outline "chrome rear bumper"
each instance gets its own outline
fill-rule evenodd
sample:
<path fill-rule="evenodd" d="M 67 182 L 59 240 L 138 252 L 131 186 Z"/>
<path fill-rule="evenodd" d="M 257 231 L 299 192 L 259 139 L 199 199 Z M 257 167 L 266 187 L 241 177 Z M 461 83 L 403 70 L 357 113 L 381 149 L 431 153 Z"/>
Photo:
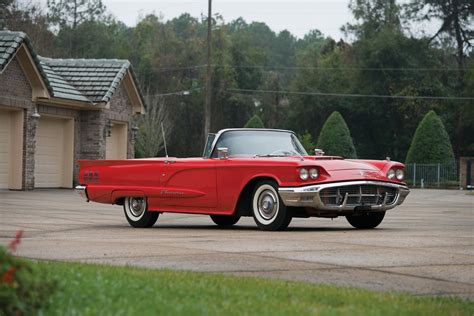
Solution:
<path fill-rule="evenodd" d="M 402 204 L 404 200 L 409 193 L 409 189 L 403 185 L 379 181 L 348 181 L 342 182 L 321 184 L 298 187 L 283 187 L 279 188 L 279 193 L 285 206 L 304 207 L 325 211 L 333 211 L 337 212 L 363 210 L 364 211 L 385 211 L 393 208 L 398 205 Z M 371 193 L 364 193 L 365 189 L 370 189 Z M 332 189 L 331 193 L 326 193 L 327 189 Z M 329 203 L 329 199 L 333 199 L 334 203 Z"/>
<path fill-rule="evenodd" d="M 87 194 L 87 191 L 86 186 L 79 185 L 75 187 L 75 193 L 76 191 L 79 195 L 80 196 L 87 201 L 89 201 Z"/>

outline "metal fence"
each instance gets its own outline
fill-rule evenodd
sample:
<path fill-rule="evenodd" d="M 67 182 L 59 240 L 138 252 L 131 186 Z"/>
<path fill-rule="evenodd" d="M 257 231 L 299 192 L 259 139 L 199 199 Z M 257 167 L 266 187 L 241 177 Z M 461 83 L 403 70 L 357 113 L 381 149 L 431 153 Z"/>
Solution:
<path fill-rule="evenodd" d="M 449 164 L 443 164 L 439 163 L 435 164 L 422 164 L 414 163 L 412 164 L 406 164 L 405 175 L 405 180 L 409 186 L 423 188 L 432 188 L 459 187 L 459 180 L 457 163 Z"/>

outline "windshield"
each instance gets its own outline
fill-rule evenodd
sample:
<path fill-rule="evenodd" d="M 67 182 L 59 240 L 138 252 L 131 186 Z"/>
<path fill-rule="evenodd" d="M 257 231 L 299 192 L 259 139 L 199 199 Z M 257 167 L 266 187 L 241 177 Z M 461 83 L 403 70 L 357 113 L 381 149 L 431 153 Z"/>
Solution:
<path fill-rule="evenodd" d="M 267 156 L 271 157 L 288 156 L 294 156 L 307 155 L 305 150 L 295 135 L 291 133 L 283 131 L 273 131 L 244 130 L 240 131 L 228 131 L 223 133 L 219 138 L 215 147 L 212 157 L 217 157 L 217 148 L 227 147 L 229 156 Z"/>

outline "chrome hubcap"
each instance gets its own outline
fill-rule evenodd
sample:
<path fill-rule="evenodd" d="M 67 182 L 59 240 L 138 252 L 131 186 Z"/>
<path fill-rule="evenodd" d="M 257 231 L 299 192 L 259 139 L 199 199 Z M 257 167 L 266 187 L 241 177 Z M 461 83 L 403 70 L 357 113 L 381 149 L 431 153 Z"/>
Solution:
<path fill-rule="evenodd" d="M 270 190 L 264 190 L 260 195 L 258 199 L 258 210 L 260 214 L 263 218 L 267 220 L 270 219 L 274 217 L 278 209 L 278 201 L 276 196 L 275 193 Z"/>
<path fill-rule="evenodd" d="M 146 206 L 144 198 L 130 198 L 129 201 L 129 208 L 133 216 L 138 217 L 142 215 L 145 210 Z"/>

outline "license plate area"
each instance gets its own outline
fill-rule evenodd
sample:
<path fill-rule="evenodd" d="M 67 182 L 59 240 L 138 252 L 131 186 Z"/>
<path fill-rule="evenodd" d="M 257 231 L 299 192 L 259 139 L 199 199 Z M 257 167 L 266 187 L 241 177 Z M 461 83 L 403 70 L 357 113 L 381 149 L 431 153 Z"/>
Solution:
<path fill-rule="evenodd" d="M 354 212 L 367 212 L 372 210 L 372 206 L 368 205 L 360 205 L 362 206 L 358 206 L 354 208 Z"/>

